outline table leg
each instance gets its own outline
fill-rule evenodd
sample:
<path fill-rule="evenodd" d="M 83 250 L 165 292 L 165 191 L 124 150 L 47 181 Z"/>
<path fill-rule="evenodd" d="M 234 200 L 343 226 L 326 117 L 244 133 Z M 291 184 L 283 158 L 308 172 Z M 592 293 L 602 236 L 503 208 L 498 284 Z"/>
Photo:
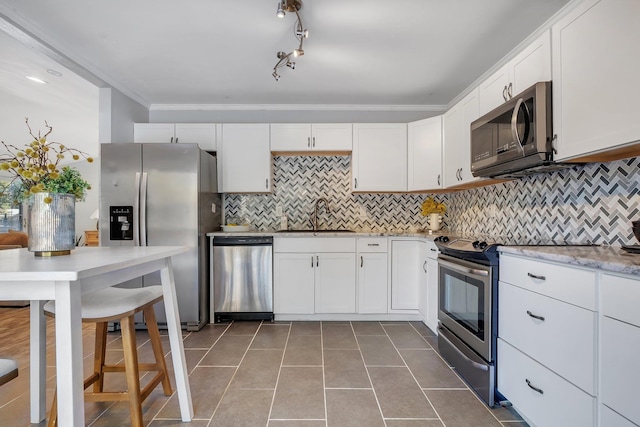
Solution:
<path fill-rule="evenodd" d="M 39 423 L 46 418 L 46 321 L 43 310 L 44 301 L 36 300 L 30 301 L 30 394 L 31 398 L 30 409 L 30 423 Z"/>
<path fill-rule="evenodd" d="M 56 330 L 56 362 L 58 417 L 58 426 L 65 426 L 84 427 L 83 364 L 82 341 L 81 308 L 81 284 L 77 282 L 61 282 L 55 282 L 56 310 L 55 326 Z"/>
<path fill-rule="evenodd" d="M 188 374 L 181 332 L 181 327 L 176 296 L 174 277 L 170 258 L 166 258 L 166 267 L 161 269 L 161 279 L 169 338 L 176 382 L 176 386 L 181 412 L 181 417 L 183 422 L 189 422 L 193 419 L 194 413 L 190 390 Z"/>

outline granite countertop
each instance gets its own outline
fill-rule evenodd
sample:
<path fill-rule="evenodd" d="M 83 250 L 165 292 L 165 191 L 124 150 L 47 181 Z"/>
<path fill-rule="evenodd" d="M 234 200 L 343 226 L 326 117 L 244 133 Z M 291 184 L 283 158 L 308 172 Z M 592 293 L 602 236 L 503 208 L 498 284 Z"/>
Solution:
<path fill-rule="evenodd" d="M 502 246 L 497 249 L 504 254 L 513 254 L 584 267 L 595 268 L 614 272 L 627 274 L 640 275 L 640 254 L 631 254 L 625 251 L 621 247 L 611 246 Z"/>
<path fill-rule="evenodd" d="M 307 232 L 277 231 L 260 231 L 238 232 L 227 232 L 219 231 L 207 233 L 209 237 L 221 236 L 228 237 L 240 236 L 255 237 L 267 236 L 280 237 L 413 237 L 424 238 L 432 240 L 441 235 L 448 235 L 448 232 L 442 232 L 430 233 L 427 231 L 367 231 L 363 230 L 352 232 L 315 232 L 311 230 Z"/>

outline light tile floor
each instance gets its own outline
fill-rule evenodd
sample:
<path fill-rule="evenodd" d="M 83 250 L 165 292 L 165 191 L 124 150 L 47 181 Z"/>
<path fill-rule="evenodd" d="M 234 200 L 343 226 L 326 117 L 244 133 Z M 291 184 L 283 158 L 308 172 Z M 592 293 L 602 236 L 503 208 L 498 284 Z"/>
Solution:
<path fill-rule="evenodd" d="M 247 427 L 377 427 L 521 427 L 526 425 L 516 413 L 506 408 L 489 409 L 474 395 L 435 351 L 436 339 L 431 331 L 420 322 L 235 322 L 228 324 L 207 325 L 199 332 L 184 332 L 184 342 L 196 418 L 191 423 L 181 424 L 177 396 L 164 396 L 159 386 L 144 403 L 143 414 L 148 426 Z M 28 308 L 17 316 L 7 315 L 8 309 L 0 309 L 0 357 L 14 357 L 20 364 L 20 377 L 0 388 L 0 426 L 28 426 L 28 336 L 15 339 L 10 332 L 14 327 L 27 328 L 18 318 L 28 323 Z M 93 426 L 117 426 L 130 424 L 127 403 L 85 403 L 87 424 Z M 141 361 L 152 361 L 152 354 L 146 331 L 138 331 L 137 335 Z M 89 373 L 94 333 L 92 327 L 84 327 L 85 371 Z M 110 334 L 107 360 L 118 361 L 122 356 L 119 334 Z M 113 373 L 106 383 L 107 390 L 125 387 L 124 377 Z M 53 375 L 48 381 L 47 395 L 50 403 L 56 379 Z M 51 342 L 48 358 L 49 369 L 55 373 L 53 346 Z M 52 319 L 48 320 L 48 333 L 52 342 Z M 165 350 L 170 358 L 168 340 L 163 336 Z"/>

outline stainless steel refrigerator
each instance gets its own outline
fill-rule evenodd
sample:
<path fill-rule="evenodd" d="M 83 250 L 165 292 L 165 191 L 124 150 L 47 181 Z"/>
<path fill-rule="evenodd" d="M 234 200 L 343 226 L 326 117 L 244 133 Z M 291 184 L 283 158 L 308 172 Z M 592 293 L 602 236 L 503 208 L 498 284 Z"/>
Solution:
<path fill-rule="evenodd" d="M 123 144 L 101 144 L 100 212 L 99 216 L 100 244 L 104 246 L 162 246 L 171 245 L 190 246 L 191 250 L 172 259 L 180 318 L 187 330 L 199 330 L 209 319 L 209 248 L 206 233 L 221 229 L 221 197 L 217 190 L 216 156 L 199 149 L 197 144 L 150 144 L 128 143 Z M 136 287 L 160 284 L 159 272 L 118 285 L 124 287 Z M 162 303 L 155 306 L 159 324 L 167 323 Z"/>

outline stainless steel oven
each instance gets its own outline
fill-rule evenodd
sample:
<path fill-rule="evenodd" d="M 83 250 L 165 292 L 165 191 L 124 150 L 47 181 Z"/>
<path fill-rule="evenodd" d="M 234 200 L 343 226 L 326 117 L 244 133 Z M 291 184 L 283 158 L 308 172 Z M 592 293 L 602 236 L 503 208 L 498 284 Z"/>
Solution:
<path fill-rule="evenodd" d="M 492 308 L 492 267 L 465 261 L 441 254 L 438 260 L 439 270 L 439 321 L 452 332 L 459 337 L 470 347 L 486 360 L 493 360 L 491 340 Z"/>
<path fill-rule="evenodd" d="M 438 258 L 439 285 L 438 336 L 438 351 L 488 406 L 494 406 L 500 399 L 496 392 L 497 300 L 498 263 L 497 245 L 472 239 L 450 238 L 444 236 L 436 239 L 436 244 L 441 252 Z"/>

